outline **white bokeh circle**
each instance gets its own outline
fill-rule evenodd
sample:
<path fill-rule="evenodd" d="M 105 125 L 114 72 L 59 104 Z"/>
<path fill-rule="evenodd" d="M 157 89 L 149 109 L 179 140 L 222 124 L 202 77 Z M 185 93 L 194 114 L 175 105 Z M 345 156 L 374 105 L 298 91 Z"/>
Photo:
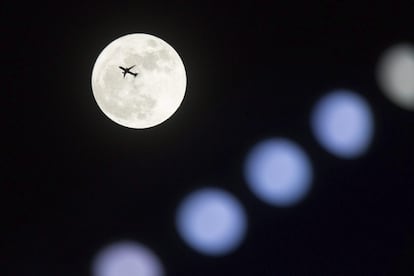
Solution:
<path fill-rule="evenodd" d="M 251 149 L 246 158 L 244 169 L 245 178 L 249 188 L 258 198 L 267 203 L 275 206 L 286 207 L 294 205 L 301 201 L 310 190 L 313 177 L 313 172 L 310 160 L 306 153 L 296 143 L 284 138 L 272 138 L 260 142 Z"/>
<path fill-rule="evenodd" d="M 247 218 L 243 207 L 239 201 L 230 193 L 220 189 L 207 187 L 198 190 L 187 195 L 178 207 L 176 215 L 176 226 L 179 234 L 186 244 L 201 254 L 212 256 L 220 256 L 228 254 L 236 249 L 240 244 L 245 236 L 247 225 Z"/>
<path fill-rule="evenodd" d="M 319 144 L 329 152 L 337 157 L 349 159 L 358 157 L 366 152 L 373 138 L 374 124 L 372 111 L 367 101 L 360 95 L 350 90 L 340 89 L 332 91 L 320 99 L 313 108 L 311 116 L 311 128 L 314 135 Z"/>
<path fill-rule="evenodd" d="M 100 250 L 93 259 L 92 268 L 92 276 L 164 276 L 164 269 L 158 257 L 147 247 L 139 243 L 131 241 L 121 241 L 109 245 Z"/>

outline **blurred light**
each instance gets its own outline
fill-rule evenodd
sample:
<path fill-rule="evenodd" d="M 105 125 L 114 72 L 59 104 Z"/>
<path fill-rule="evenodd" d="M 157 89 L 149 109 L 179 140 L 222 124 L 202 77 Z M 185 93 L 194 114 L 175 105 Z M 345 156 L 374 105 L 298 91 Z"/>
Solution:
<path fill-rule="evenodd" d="M 129 241 L 122 242 L 119 242 L 109 245 L 98 253 L 93 262 L 92 267 L 93 276 L 160 276 L 164 275 L 162 265 L 157 256 L 149 249 L 141 244 Z"/>
<path fill-rule="evenodd" d="M 414 46 L 407 44 L 398 44 L 386 50 L 380 58 L 377 69 L 377 74 L 378 84 L 388 98 L 396 104 L 403 108 L 414 110 Z"/>
<path fill-rule="evenodd" d="M 286 207 L 294 205 L 304 198 L 310 189 L 313 176 L 311 164 L 309 159 L 305 152 L 295 143 L 289 140 L 281 138 L 275 138 L 263 141 L 256 145 L 250 152 L 245 163 L 245 177 L 248 185 L 252 192 L 260 199 L 269 204 L 282 207 Z"/>
<path fill-rule="evenodd" d="M 373 135 L 373 118 L 371 109 L 366 101 L 360 95 L 348 90 L 335 90 L 322 98 L 314 107 L 311 117 L 311 124 L 312 130 L 317 140 L 326 150 L 332 154 L 342 158 L 356 158 L 365 152 L 371 142 Z"/>
<path fill-rule="evenodd" d="M 214 188 L 203 188 L 192 193 L 186 197 L 180 205 L 177 211 L 176 224 L 178 232 L 182 239 L 192 248 L 202 254 L 213 256 L 220 256 L 228 254 L 239 246 L 245 235 L 247 224 L 246 216 L 243 207 L 235 197 L 229 193 L 220 189 Z"/>

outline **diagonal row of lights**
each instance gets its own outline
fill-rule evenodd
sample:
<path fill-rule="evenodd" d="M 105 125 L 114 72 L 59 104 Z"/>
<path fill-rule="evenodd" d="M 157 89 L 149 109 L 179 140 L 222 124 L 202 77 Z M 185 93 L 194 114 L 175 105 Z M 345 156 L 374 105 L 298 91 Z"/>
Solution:
<path fill-rule="evenodd" d="M 248 223 L 244 208 L 240 201 L 229 192 L 217 187 L 204 187 L 187 195 L 178 206 L 175 219 L 177 231 L 184 242 L 198 253 L 209 256 L 224 256 L 237 249 L 245 237 Z M 298 143 L 283 137 L 276 137 L 261 141 L 252 147 L 244 162 L 244 177 L 249 189 L 260 200 L 272 206 L 281 207 L 292 207 L 302 201 L 311 189 L 314 176 L 311 160 L 306 152 Z M 330 154 L 343 159 L 355 159 L 364 154 L 370 146 L 374 133 L 374 123 L 373 112 L 368 102 L 356 92 L 346 89 L 338 89 L 325 94 L 314 106 L 311 114 L 310 125 L 313 134 L 318 143 Z M 122 241 L 106 246 L 97 253 L 92 264 L 92 276 L 162 276 L 165 272 L 162 263 L 152 250 L 142 244 L 131 241 Z M 390 100 L 404 109 L 414 111 L 414 47 L 409 44 L 398 44 L 385 51 L 378 64 L 378 85 Z"/>

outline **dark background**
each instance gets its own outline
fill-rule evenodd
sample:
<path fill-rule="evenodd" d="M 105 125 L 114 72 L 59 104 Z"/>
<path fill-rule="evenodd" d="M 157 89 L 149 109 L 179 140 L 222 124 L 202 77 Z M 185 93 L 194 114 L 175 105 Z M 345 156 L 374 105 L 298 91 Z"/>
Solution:
<path fill-rule="evenodd" d="M 90 275 L 90 262 L 97 250 L 111 242 L 126 239 L 136 240 L 154 249 L 171 275 L 414 275 L 414 113 L 399 108 L 386 99 L 376 84 L 375 69 L 379 56 L 387 47 L 400 42 L 414 42 L 414 4 L 395 1 L 369 1 L 351 4 L 347 1 L 306 1 L 284 4 L 273 1 L 255 1 L 244 3 L 171 1 L 164 3 L 153 1 L 113 2 L 57 2 L 53 4 L 17 1 L 1 4 L 2 92 L 3 136 L 1 165 L 2 225 L 1 259 L 8 271 L 4 275 Z M 147 130 L 133 130 L 114 124 L 100 111 L 93 98 L 90 81 L 93 64 L 101 50 L 116 37 L 135 32 L 143 32 L 158 36 L 173 46 L 184 60 L 188 79 L 186 96 L 179 110 L 164 124 Z M 188 248 L 180 239 L 174 227 L 174 215 L 177 204 L 187 193 L 205 185 L 218 186 L 235 194 L 245 206 L 249 221 L 247 237 L 237 252 L 221 258 L 205 257 Z M 313 162 L 315 177 L 310 195 L 296 207 L 277 208 L 266 205 L 254 197 L 245 185 L 242 168 L 246 153 L 257 141 L 274 136 L 288 137 L 303 146 Z M 334 88 L 354 89 L 368 100 L 374 110 L 375 134 L 369 151 L 357 160 L 344 160 L 334 157 L 319 146 L 310 131 L 309 116 L 312 106 L 319 97 Z"/>

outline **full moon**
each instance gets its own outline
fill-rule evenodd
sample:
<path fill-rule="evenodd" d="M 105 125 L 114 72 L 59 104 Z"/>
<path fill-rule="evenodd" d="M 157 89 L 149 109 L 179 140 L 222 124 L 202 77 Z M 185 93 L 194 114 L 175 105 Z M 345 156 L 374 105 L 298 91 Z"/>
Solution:
<path fill-rule="evenodd" d="M 140 129 L 152 127 L 162 123 L 173 115 L 180 105 L 184 97 L 186 88 L 186 74 L 184 65 L 178 53 L 167 43 L 158 37 L 142 33 L 124 35 L 113 41 L 102 50 L 95 63 L 92 73 L 92 88 L 94 97 L 99 107 L 105 115 L 113 121 L 123 126 L 136 129 Z"/>

